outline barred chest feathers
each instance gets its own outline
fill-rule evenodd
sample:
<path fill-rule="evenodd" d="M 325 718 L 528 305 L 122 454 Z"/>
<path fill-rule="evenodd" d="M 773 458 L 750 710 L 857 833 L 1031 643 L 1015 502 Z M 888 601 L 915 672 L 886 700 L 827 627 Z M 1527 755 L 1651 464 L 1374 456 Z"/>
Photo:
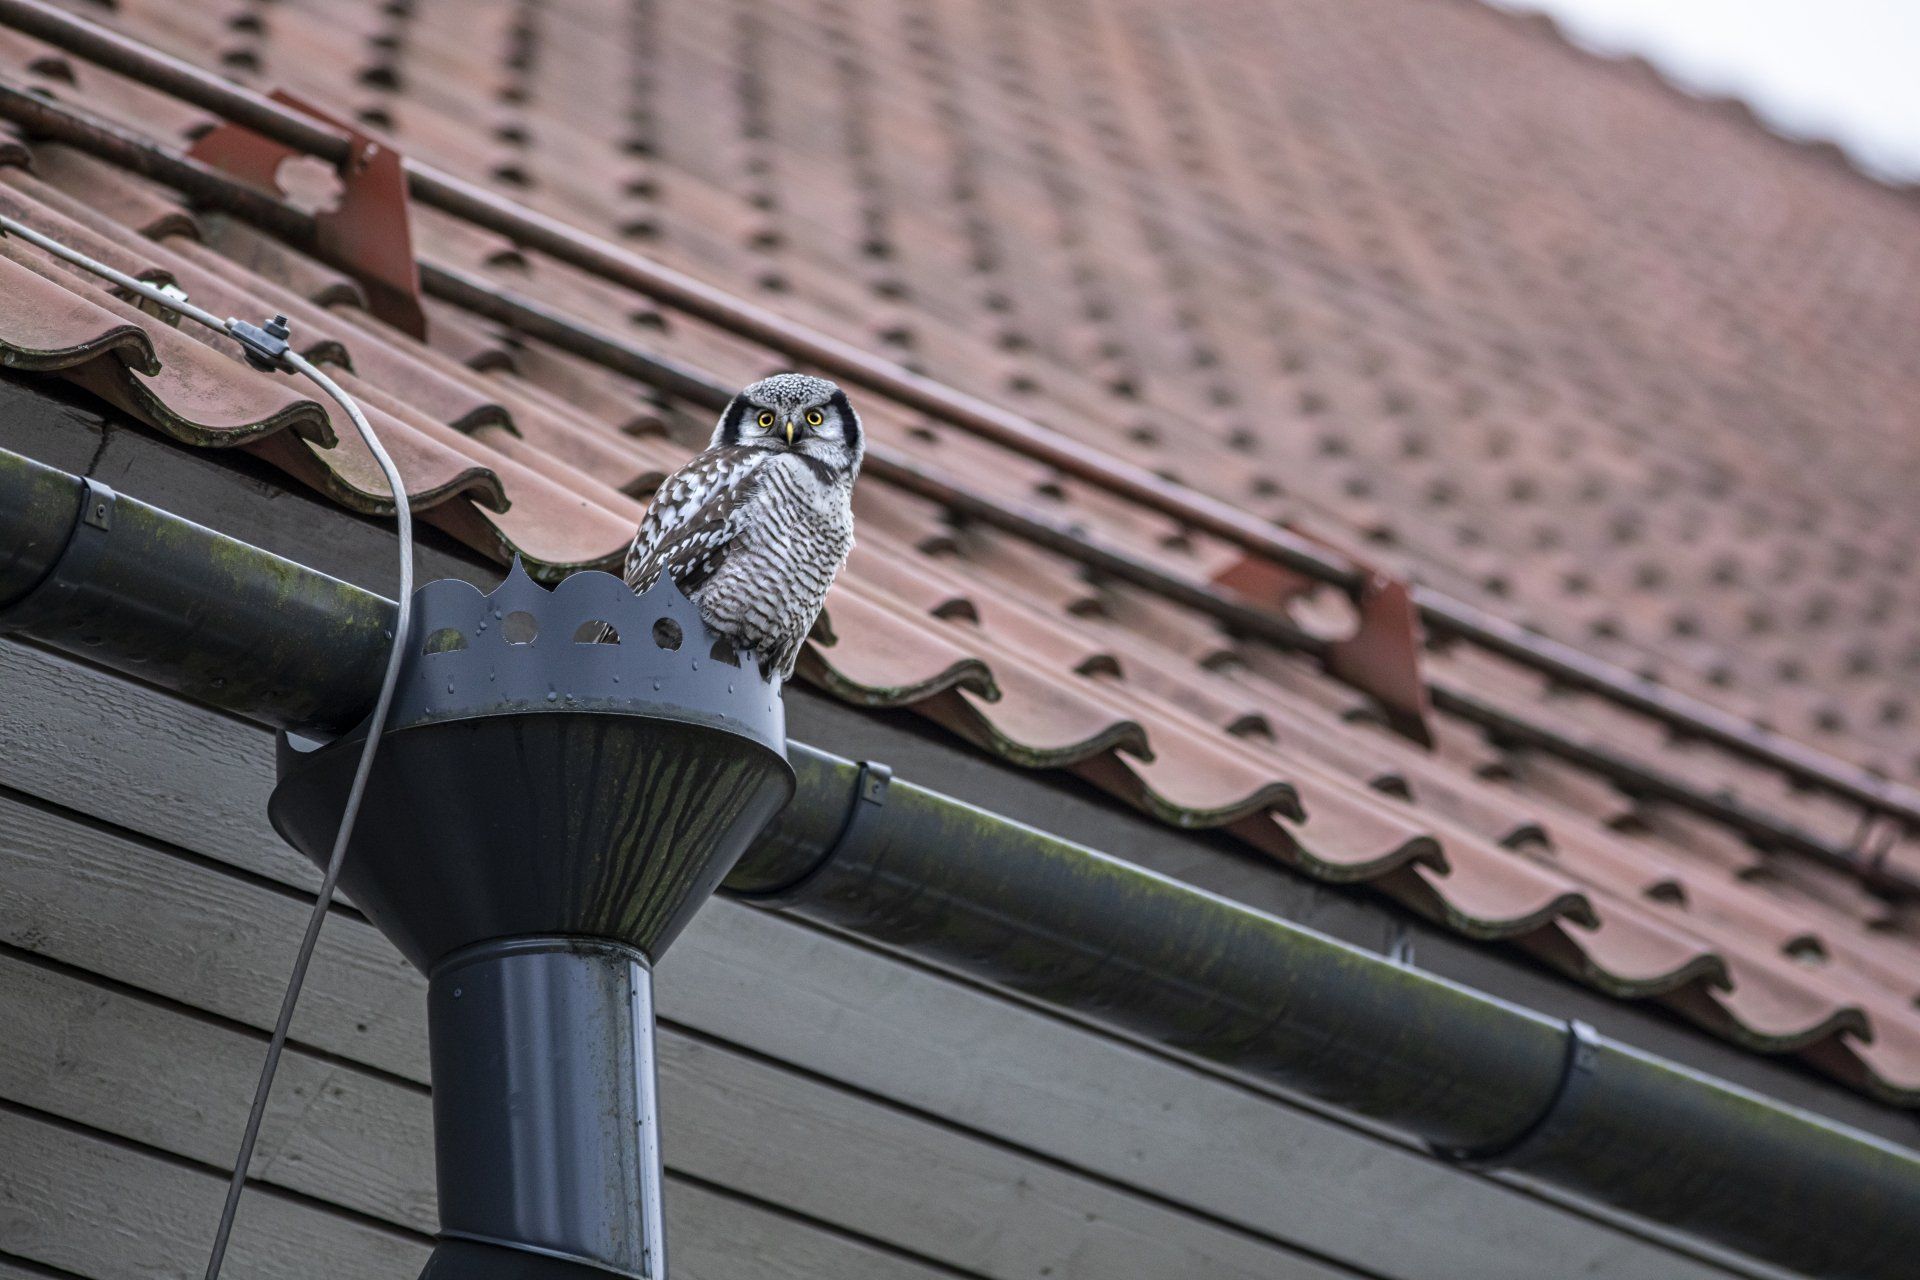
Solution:
<path fill-rule="evenodd" d="M 789 673 L 837 573 L 853 546 L 852 476 L 824 478 L 798 454 L 771 455 L 756 468 L 755 481 L 735 547 L 709 579 L 692 594 L 710 623 L 741 648 L 751 649 L 778 672 Z"/>

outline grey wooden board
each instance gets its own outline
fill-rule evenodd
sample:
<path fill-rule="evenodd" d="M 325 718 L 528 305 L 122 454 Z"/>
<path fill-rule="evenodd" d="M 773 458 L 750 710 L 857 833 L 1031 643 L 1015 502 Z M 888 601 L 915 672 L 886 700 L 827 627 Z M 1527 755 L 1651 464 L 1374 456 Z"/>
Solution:
<path fill-rule="evenodd" d="M 198 1276 L 202 1273 L 226 1183 L 217 1173 L 15 1111 L 0 1112 L 0 1251 L 97 1280 Z M 669 1208 L 670 1262 L 679 1280 L 945 1280 L 951 1273 L 919 1265 L 699 1186 L 681 1186 Z M 431 1242 L 422 1235 L 333 1211 L 298 1196 L 256 1187 L 242 1201 L 225 1274 L 291 1280 L 409 1280 L 423 1265 Z"/>
<path fill-rule="evenodd" d="M 0 1093 L 29 1105 L 211 1166 L 228 1161 L 238 1139 L 259 1048 L 256 1040 L 119 993 L 99 991 L 75 976 L 17 964 L 0 964 L 0 1010 L 14 1035 L 0 1042 Z M 293 1051 L 285 1056 L 255 1169 L 257 1179 L 373 1216 L 393 1219 L 423 1237 L 433 1229 L 431 1120 L 424 1091 Z M 680 1180 L 669 1189 L 669 1216 L 678 1272 L 833 1280 L 849 1277 L 925 1280 L 945 1274 Z M 735 1218 L 765 1246 L 752 1251 L 779 1264 L 739 1256 Z M 0 1248 L 13 1248 L 0 1232 Z"/>
<path fill-rule="evenodd" d="M 1076 1166 L 1389 1275 L 1535 1276 L 1539 1257 L 1561 1258 L 1572 1273 L 1624 1277 L 1704 1276 L 1723 1273 L 1632 1236 L 1162 1059 L 732 903 L 714 903 L 662 965 L 662 1010 L 673 1019 Z M 78 800 L 105 819 L 273 878 L 311 885 L 313 871 L 272 836 L 261 811 L 271 772 L 263 735 L 248 726 L 34 651 L 0 642 L 0 782 L 64 804 Z M 422 1074 L 403 1028 L 418 1020 L 418 988 L 376 982 L 392 974 L 418 982 L 384 951 L 350 952 L 332 931 L 324 944 L 299 1031 L 311 1043 L 405 1074 Z M 130 882 L 131 845 L 90 886 L 109 897 L 75 915 L 74 963 L 82 964 L 114 931 L 93 935 L 90 922 L 137 912 L 144 890 Z M 170 956 L 158 964 L 136 931 L 123 940 L 137 986 L 142 972 L 197 966 L 225 975 L 215 989 L 230 998 L 241 978 L 219 954 Z M 229 916 L 203 902 L 201 925 L 210 936 L 268 935 L 290 956 L 295 928 Z M 278 971 L 253 977 L 255 1002 L 277 994 Z"/>
<path fill-rule="evenodd" d="M 101 1280 L 129 1277 L 186 1277 L 203 1271 L 224 1190 L 218 1175 L 13 1112 L 0 1112 L 0 1250 Z M 299 1277 L 323 1274 L 343 1280 L 396 1280 L 417 1273 L 428 1251 L 424 1238 L 318 1209 L 270 1192 L 249 1198 L 237 1220 L 228 1263 L 234 1276 Z"/>
<path fill-rule="evenodd" d="M 926 1122 L 677 1034 L 662 1036 L 662 1094 L 669 1167 L 808 1216 L 834 1215 L 844 1227 L 966 1270 L 1009 1280 L 1041 1272 L 1066 1278 L 1197 1276 L 1326 1279 L 1355 1273 L 1288 1259 L 1262 1243 L 1214 1228 L 1197 1231 L 1174 1213 L 978 1140 L 927 1131 Z M 0 1022 L 14 1032 L 0 1048 L 0 1094 L 53 1114 L 208 1164 L 219 1165 L 236 1146 L 260 1049 L 259 1038 L 89 985 L 83 978 L 18 962 L 0 965 Z M 260 1179 L 428 1233 L 433 1228 L 430 1103 L 424 1090 L 295 1051 L 288 1055 L 254 1171 Z"/>

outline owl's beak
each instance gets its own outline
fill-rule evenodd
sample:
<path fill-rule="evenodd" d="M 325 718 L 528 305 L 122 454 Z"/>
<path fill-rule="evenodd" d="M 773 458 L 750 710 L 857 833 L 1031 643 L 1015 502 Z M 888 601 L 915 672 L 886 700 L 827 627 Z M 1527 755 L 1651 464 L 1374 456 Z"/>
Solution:
<path fill-rule="evenodd" d="M 795 422 L 793 418 L 788 417 L 785 422 L 785 434 L 787 442 L 790 446 L 793 444 L 795 435 Z"/>

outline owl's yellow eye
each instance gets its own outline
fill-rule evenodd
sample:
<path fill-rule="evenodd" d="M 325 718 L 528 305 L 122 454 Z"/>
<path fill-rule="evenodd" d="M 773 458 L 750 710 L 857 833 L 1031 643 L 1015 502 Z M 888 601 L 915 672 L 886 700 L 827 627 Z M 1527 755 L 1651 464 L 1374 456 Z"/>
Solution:
<path fill-rule="evenodd" d="M 806 421 L 809 426 L 817 427 L 823 424 L 824 419 L 822 414 L 818 409 L 807 412 Z"/>
<path fill-rule="evenodd" d="M 757 423 L 763 429 L 771 429 L 775 423 L 775 414 L 764 411 L 758 415 Z"/>

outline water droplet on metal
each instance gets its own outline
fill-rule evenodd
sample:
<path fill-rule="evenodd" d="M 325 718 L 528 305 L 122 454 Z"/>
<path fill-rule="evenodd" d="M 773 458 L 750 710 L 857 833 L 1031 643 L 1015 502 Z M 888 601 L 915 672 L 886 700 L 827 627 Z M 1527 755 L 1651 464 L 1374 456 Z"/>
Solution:
<path fill-rule="evenodd" d="M 547 695 L 547 701 L 552 702 L 556 701 L 558 696 L 557 692 L 550 690 Z"/>

